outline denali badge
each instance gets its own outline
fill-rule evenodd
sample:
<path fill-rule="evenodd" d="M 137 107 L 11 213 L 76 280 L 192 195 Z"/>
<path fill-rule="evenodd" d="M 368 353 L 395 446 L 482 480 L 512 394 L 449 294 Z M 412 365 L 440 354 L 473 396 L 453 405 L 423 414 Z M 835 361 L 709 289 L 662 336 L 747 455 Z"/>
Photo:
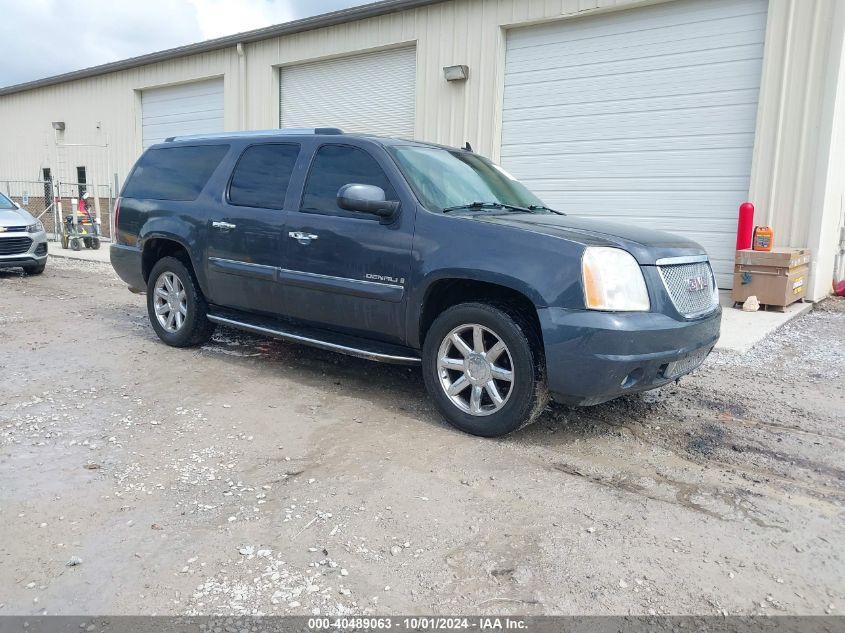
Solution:
<path fill-rule="evenodd" d="M 705 290 L 708 286 L 707 279 L 703 276 L 696 276 L 687 279 L 688 289 L 691 292 L 699 292 Z"/>
<path fill-rule="evenodd" d="M 377 281 L 400 285 L 404 285 L 406 279 L 402 278 L 396 278 L 394 277 L 375 274 L 366 274 L 365 277 L 368 280 L 373 281 Z"/>

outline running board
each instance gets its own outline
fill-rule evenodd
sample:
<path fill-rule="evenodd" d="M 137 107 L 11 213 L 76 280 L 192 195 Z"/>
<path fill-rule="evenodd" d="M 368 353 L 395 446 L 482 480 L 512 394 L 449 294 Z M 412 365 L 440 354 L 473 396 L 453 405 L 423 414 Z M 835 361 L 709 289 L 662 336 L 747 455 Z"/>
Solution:
<path fill-rule="evenodd" d="M 319 329 L 295 325 L 273 319 L 253 315 L 225 313 L 208 315 L 209 321 L 249 332 L 282 340 L 294 342 L 326 350 L 383 363 L 406 365 L 421 365 L 421 358 L 411 349 L 392 344 L 369 340 Z"/>

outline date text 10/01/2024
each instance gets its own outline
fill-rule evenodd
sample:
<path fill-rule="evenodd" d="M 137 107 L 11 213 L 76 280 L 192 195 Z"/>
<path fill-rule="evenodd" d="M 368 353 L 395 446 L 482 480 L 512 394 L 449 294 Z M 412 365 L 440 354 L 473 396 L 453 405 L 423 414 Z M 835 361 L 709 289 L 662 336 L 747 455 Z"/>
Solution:
<path fill-rule="evenodd" d="M 406 630 L 410 631 L 433 630 L 524 630 L 528 627 L 526 621 L 518 618 L 487 617 L 467 618 L 431 617 L 418 616 L 414 617 L 362 617 L 340 618 L 308 618 L 308 628 L 315 630 L 343 630 L 347 629 L 366 630 Z"/>

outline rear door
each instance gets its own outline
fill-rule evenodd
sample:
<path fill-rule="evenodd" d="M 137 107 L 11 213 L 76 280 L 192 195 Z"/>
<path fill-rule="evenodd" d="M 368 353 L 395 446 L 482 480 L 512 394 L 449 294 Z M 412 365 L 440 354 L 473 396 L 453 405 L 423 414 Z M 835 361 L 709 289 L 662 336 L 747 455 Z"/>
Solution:
<path fill-rule="evenodd" d="M 404 316 L 405 286 L 409 271 L 415 204 L 397 169 L 382 148 L 348 138 L 343 143 L 331 142 L 318 146 L 305 179 L 301 198 L 296 209 L 287 212 L 286 241 L 284 249 L 284 266 L 279 277 L 285 297 L 285 312 L 295 318 L 320 326 L 356 335 L 400 343 L 405 339 Z M 399 200 L 401 205 L 397 218 L 385 225 L 377 216 L 341 210 L 337 204 L 337 191 L 346 184 L 367 184 L 382 187 L 388 200 Z"/>
<path fill-rule="evenodd" d="M 287 246 L 284 211 L 289 182 L 300 151 L 299 143 L 259 143 L 246 147 L 236 163 L 220 204 L 209 213 L 207 232 L 207 275 L 211 302 L 222 306 L 271 314 L 280 313 L 283 309 L 283 293 L 277 282 L 277 275 Z"/>

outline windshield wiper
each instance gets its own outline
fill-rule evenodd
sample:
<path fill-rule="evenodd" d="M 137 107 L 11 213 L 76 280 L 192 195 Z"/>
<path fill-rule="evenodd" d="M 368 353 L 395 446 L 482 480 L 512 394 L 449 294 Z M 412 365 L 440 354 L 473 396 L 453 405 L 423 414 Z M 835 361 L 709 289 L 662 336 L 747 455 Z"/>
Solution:
<path fill-rule="evenodd" d="M 527 207 L 530 211 L 537 211 L 539 210 L 544 211 L 548 211 L 555 214 L 561 215 L 565 215 L 564 213 L 550 208 L 542 205 L 531 205 Z"/>
<path fill-rule="evenodd" d="M 479 202 L 481 201 L 445 208 L 443 209 L 443 213 L 447 213 L 458 210 L 471 209 L 503 209 L 514 212 L 529 213 L 532 211 L 528 208 L 496 202 Z"/>

